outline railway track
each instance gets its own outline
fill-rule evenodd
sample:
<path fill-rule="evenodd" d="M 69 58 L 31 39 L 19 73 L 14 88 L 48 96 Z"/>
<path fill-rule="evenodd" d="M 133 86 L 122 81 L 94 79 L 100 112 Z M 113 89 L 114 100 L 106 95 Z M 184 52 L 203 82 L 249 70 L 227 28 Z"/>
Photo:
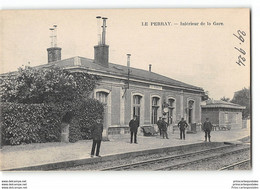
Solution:
<path fill-rule="evenodd" d="M 234 170 L 243 168 L 244 166 L 249 167 L 251 167 L 251 159 L 248 159 L 235 163 L 234 164 L 223 167 L 220 169 L 219 168 L 220 172 L 222 170 Z"/>
<path fill-rule="evenodd" d="M 172 170 L 198 163 L 200 162 L 207 161 L 218 158 L 225 155 L 238 153 L 249 150 L 251 148 L 247 147 L 243 147 L 242 145 L 234 145 L 235 144 L 232 145 L 217 147 L 210 149 L 203 150 L 195 152 L 188 153 L 180 155 L 176 155 L 164 157 L 133 163 L 117 166 L 110 167 L 102 169 L 100 170 L 103 171 L 109 171 L 114 170 L 112 171 L 123 170 L 137 170 L 144 169 L 144 170 L 148 167 L 157 167 L 155 168 L 149 168 L 149 170 Z M 217 155 L 216 156 L 217 151 L 218 153 L 222 151 L 227 151 L 228 149 L 228 152 L 221 153 Z M 238 148 L 240 149 L 230 151 L 230 149 L 234 149 L 232 148 Z M 165 166 L 165 164 L 169 164 L 170 162 L 170 164 L 175 163 L 174 165 L 169 165 Z M 191 158 L 196 160 L 189 160 L 185 161 L 185 159 L 191 159 Z M 197 158 L 195 157 L 200 157 L 198 156 L 205 156 L 202 158 Z M 183 163 L 177 163 L 176 165 L 175 161 L 178 161 Z M 209 154 L 213 154 L 214 155 L 209 155 Z M 159 169 L 158 167 L 159 164 Z"/>
<path fill-rule="evenodd" d="M 188 167 L 192 165 L 201 163 L 208 162 L 208 161 L 216 159 L 225 157 L 226 156 L 237 154 L 245 151 L 249 151 L 251 149 L 248 147 L 240 149 L 236 150 L 233 150 L 229 152 L 218 154 L 220 155 L 215 155 L 203 158 L 195 159 L 197 160 L 189 161 L 184 163 L 176 164 L 178 165 L 166 166 L 158 169 L 154 169 L 158 171 L 159 170 L 175 170 L 182 169 L 186 167 Z"/>

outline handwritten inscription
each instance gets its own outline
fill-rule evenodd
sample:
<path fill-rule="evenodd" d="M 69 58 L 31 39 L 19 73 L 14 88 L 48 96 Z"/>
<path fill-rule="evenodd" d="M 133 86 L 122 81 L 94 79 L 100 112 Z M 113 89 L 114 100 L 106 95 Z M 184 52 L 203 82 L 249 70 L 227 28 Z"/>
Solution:
<path fill-rule="evenodd" d="M 247 34 L 243 31 L 239 30 L 238 29 L 236 34 L 233 34 L 233 36 L 234 36 L 238 39 L 239 47 L 237 47 L 237 46 L 233 48 L 237 49 L 235 50 L 239 52 L 239 55 L 238 55 L 236 63 L 240 66 L 242 65 L 245 66 L 246 58 L 244 56 L 246 55 L 246 51 L 242 48 L 245 41 L 245 38 L 244 38 L 246 35 Z"/>

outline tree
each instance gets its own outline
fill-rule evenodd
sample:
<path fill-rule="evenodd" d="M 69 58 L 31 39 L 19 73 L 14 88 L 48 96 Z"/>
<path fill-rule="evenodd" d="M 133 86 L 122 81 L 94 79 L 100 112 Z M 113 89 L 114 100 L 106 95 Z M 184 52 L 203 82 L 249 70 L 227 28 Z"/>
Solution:
<path fill-rule="evenodd" d="M 3 80 L 1 102 L 12 102 L 29 104 L 50 103 L 59 103 L 70 102 L 85 98 L 91 92 L 92 92 L 97 83 L 99 78 L 96 76 L 85 73 L 71 73 L 65 70 L 63 70 L 57 67 L 49 68 L 39 68 L 41 69 L 27 67 L 26 69 L 19 68 L 18 72 L 14 75 L 10 75 L 5 79 Z"/>
<path fill-rule="evenodd" d="M 230 100 L 230 98 L 223 96 L 220 100 L 227 102 L 231 101 Z"/>
<path fill-rule="evenodd" d="M 26 67 L 25 69 L 19 68 L 18 72 L 8 74 L 6 77 L 2 76 L 1 81 L 1 105 L 6 104 L 1 109 L 0 123 L 1 127 L 1 139 L 4 139 L 4 144 L 9 144 L 14 145 L 24 143 L 60 141 L 62 123 L 70 123 L 69 139 L 71 143 L 81 139 L 87 139 L 91 138 L 90 131 L 95 119 L 103 117 L 103 104 L 97 100 L 88 98 L 93 91 L 99 80 L 98 76 L 80 72 L 70 72 L 57 67 L 45 68 L 34 68 Z"/>
<path fill-rule="evenodd" d="M 205 91 L 204 94 L 202 94 L 201 100 L 204 101 L 211 99 L 209 97 L 209 91 Z"/>
<path fill-rule="evenodd" d="M 249 117 L 250 115 L 250 99 L 251 101 L 250 92 L 250 88 L 246 89 L 248 88 L 243 88 L 243 89 L 238 91 L 234 93 L 234 96 L 232 100 L 230 101 L 233 103 L 241 105 L 241 106 L 245 106 L 247 108 L 242 111 L 242 115 L 244 119 Z"/>

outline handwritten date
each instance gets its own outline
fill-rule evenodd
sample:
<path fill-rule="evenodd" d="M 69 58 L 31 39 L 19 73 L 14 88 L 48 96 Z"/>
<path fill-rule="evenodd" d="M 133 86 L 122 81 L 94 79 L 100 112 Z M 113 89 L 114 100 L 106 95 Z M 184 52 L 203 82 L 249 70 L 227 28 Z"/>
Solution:
<path fill-rule="evenodd" d="M 239 54 L 238 58 L 236 62 L 240 67 L 241 65 L 245 66 L 246 58 L 244 56 L 246 55 L 246 51 L 243 48 L 239 47 L 234 47 L 239 53 Z M 241 47 L 243 43 L 244 45 L 246 33 L 243 31 L 239 30 L 238 29 L 236 34 L 233 34 L 233 36 L 234 36 L 239 40 L 239 44 Z"/>

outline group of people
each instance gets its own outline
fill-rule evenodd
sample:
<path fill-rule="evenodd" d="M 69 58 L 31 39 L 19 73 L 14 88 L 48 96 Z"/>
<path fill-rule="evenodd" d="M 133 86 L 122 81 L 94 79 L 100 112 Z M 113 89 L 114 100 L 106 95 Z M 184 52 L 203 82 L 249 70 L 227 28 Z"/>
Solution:
<path fill-rule="evenodd" d="M 162 117 L 159 117 L 159 121 L 158 119 L 157 124 L 159 130 L 160 136 L 163 136 L 163 138 L 169 139 L 168 136 L 167 130 L 168 124 L 165 120 L 165 118 L 162 119 Z"/>
<path fill-rule="evenodd" d="M 95 151 L 96 149 L 96 155 L 97 157 L 101 157 L 99 154 L 100 150 L 103 128 L 102 119 L 98 119 L 97 118 L 95 126 L 94 124 L 91 130 L 93 142 L 92 145 L 91 153 L 91 157 L 94 157 Z M 139 121 L 137 116 L 134 116 L 132 120 L 129 122 L 130 132 L 130 143 L 134 143 L 137 144 L 137 133 L 139 125 Z M 168 124 L 165 120 L 167 118 L 162 118 L 161 116 L 157 122 L 157 123 L 160 134 L 163 138 L 169 139 L 168 136 L 167 130 Z M 210 143 L 210 133 L 213 127 L 211 123 L 207 117 L 205 121 L 202 126 L 202 129 L 205 133 L 205 142 L 209 141 Z M 180 139 L 186 140 L 185 139 L 185 131 L 188 126 L 187 122 L 186 122 L 183 117 L 179 123 L 178 122 L 178 127 L 180 131 Z"/>
<path fill-rule="evenodd" d="M 137 133 L 139 125 L 139 120 L 138 122 L 137 116 L 134 116 L 132 120 L 129 122 L 130 132 L 131 134 L 130 143 L 133 143 L 133 137 L 134 139 L 134 143 L 138 144 L 137 143 Z M 158 119 L 157 124 L 159 130 L 160 136 L 161 136 L 166 139 L 169 139 L 167 131 L 168 124 L 165 120 L 166 118 L 159 117 L 159 121 Z M 183 139 L 185 139 L 185 129 L 186 129 L 188 125 L 184 119 L 183 117 L 182 119 L 178 124 L 178 128 L 179 126 L 181 133 L 180 131 L 180 136 L 181 140 L 183 135 Z"/>
<path fill-rule="evenodd" d="M 158 119 L 157 124 L 159 131 L 161 137 L 162 135 L 163 139 L 166 137 L 166 139 L 170 139 L 168 137 L 167 130 L 168 124 L 165 120 L 166 118 L 159 117 L 159 121 Z M 180 139 L 184 139 L 185 141 L 185 130 L 188 126 L 187 122 L 186 122 L 183 117 L 179 123 L 178 122 L 178 127 L 180 130 Z"/>
<path fill-rule="evenodd" d="M 168 124 L 165 120 L 167 118 L 163 118 L 163 119 L 160 117 L 157 123 L 158 128 L 161 136 L 164 138 L 165 138 L 165 135 L 168 140 L 167 128 Z M 207 139 L 210 143 L 210 133 L 213 127 L 212 123 L 209 120 L 209 118 L 206 118 L 206 121 L 203 123 L 202 128 L 202 129 L 205 133 L 205 142 L 207 142 Z M 183 140 L 181 139 L 185 140 L 185 131 L 188 126 L 188 123 L 182 118 L 178 125 L 177 125 L 180 131 L 180 139 Z"/>

